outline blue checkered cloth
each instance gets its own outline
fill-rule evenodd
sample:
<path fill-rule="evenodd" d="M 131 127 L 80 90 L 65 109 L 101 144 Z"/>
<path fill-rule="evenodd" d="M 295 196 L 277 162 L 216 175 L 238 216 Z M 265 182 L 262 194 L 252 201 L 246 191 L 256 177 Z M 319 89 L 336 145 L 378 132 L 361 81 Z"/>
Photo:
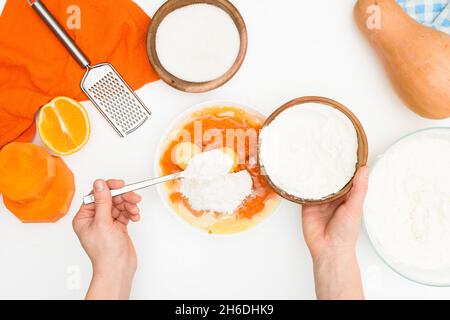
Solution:
<path fill-rule="evenodd" d="M 420 23 L 437 29 L 446 33 L 450 34 L 450 0 L 396 0 L 399 5 L 413 18 Z"/>

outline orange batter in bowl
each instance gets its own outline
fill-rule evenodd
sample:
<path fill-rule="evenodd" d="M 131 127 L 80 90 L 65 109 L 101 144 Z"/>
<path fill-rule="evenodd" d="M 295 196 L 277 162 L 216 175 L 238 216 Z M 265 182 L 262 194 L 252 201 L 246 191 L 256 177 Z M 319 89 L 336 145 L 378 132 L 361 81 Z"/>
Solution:
<path fill-rule="evenodd" d="M 251 176 L 253 182 L 252 193 L 232 215 L 226 215 L 216 212 L 200 212 L 193 209 L 188 201 L 179 190 L 180 181 L 172 181 L 166 184 L 165 189 L 167 200 L 176 213 L 189 223 L 210 233 L 219 234 L 228 234 L 243 231 L 253 226 L 274 210 L 280 199 L 261 175 L 259 165 L 257 161 L 257 146 L 259 131 L 265 121 L 261 116 L 241 108 L 230 106 L 215 106 L 203 108 L 191 114 L 188 119 L 173 131 L 163 150 L 160 160 L 160 174 L 166 175 L 184 170 L 173 159 L 174 150 L 179 143 L 190 142 L 196 145 L 203 151 L 226 147 L 233 150 L 236 154 L 237 164 L 233 172 L 247 170 Z"/>

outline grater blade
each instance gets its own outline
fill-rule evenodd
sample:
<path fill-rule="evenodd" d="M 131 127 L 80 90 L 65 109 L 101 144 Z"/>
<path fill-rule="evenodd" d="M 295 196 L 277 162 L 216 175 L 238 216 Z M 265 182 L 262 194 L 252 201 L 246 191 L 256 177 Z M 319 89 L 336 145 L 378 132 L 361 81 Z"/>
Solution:
<path fill-rule="evenodd" d="M 90 67 L 85 74 L 81 83 L 81 88 L 90 100 L 113 127 L 122 138 L 136 130 L 150 117 L 151 113 L 149 110 L 110 63 L 104 63 Z"/>

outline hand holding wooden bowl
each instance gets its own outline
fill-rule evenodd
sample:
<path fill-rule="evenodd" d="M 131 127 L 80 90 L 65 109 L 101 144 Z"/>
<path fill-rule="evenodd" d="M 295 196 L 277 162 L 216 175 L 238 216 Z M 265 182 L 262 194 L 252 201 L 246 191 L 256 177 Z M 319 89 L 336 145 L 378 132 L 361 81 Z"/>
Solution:
<path fill-rule="evenodd" d="M 360 122 L 354 114 L 347 108 L 341 104 L 333 100 L 322 97 L 309 96 L 295 99 L 283 105 L 270 115 L 266 121 L 263 127 L 260 135 L 258 155 L 261 168 L 267 181 L 278 194 L 287 200 L 301 204 L 322 204 L 334 201 L 346 195 L 351 190 L 354 175 L 360 167 L 366 165 L 368 157 L 368 141 L 364 130 Z M 271 176 L 267 169 L 266 163 L 267 159 L 265 159 L 261 151 L 264 137 L 264 132 L 271 124 L 275 120 L 284 112 L 291 108 L 302 108 L 302 105 L 307 105 L 313 103 L 328 106 L 337 110 L 347 117 L 351 122 L 356 132 L 357 140 L 357 150 L 355 170 L 352 178 L 347 182 L 343 188 L 324 197 L 316 199 L 305 198 L 288 192 L 278 185 Z M 279 157 L 285 157 L 289 155 L 280 154 Z M 325 172 L 321 172 L 321 177 L 324 178 Z M 320 166 L 320 163 L 314 163 L 314 166 Z M 287 170 L 285 167 L 280 170 Z M 291 173 L 295 176 L 295 171 Z M 291 137 L 292 140 L 297 137 Z M 311 184 L 315 183 L 312 180 Z"/>

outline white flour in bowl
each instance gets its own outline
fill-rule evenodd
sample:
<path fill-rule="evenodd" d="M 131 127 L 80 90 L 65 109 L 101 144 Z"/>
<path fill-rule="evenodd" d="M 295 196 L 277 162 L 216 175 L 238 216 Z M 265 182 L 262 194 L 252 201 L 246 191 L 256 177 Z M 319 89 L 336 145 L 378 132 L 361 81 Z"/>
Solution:
<path fill-rule="evenodd" d="M 401 140 L 387 151 L 377 162 L 370 176 L 368 193 L 364 212 L 366 227 L 374 246 L 387 263 L 402 274 L 417 281 L 432 284 L 450 284 L 450 129 L 438 128 L 419 132 Z"/>
<path fill-rule="evenodd" d="M 356 130 L 351 121 L 345 114 L 327 105 L 316 103 L 306 103 L 286 109 L 273 120 L 268 127 L 264 128 L 261 134 L 261 160 L 266 172 L 274 184 L 291 195 L 306 199 L 318 200 L 340 191 L 352 178 L 356 169 L 358 142 Z"/>
<path fill-rule="evenodd" d="M 156 49 L 158 57 L 163 67 L 174 76 L 187 81 L 196 82 L 204 82 L 216 79 L 225 74 L 233 65 L 238 55 L 240 48 L 240 35 L 231 17 L 223 10 L 213 5 L 207 4 L 193 4 L 175 10 L 167 15 L 159 25 L 156 35 Z"/>
<path fill-rule="evenodd" d="M 232 157 L 218 149 L 196 154 L 189 162 L 185 173 L 185 177 L 181 182 L 180 192 L 187 198 L 192 208 L 198 211 L 212 211 L 224 214 L 232 214 L 252 192 L 253 183 L 250 174 L 245 170 L 235 173 L 229 173 L 235 163 Z"/>

